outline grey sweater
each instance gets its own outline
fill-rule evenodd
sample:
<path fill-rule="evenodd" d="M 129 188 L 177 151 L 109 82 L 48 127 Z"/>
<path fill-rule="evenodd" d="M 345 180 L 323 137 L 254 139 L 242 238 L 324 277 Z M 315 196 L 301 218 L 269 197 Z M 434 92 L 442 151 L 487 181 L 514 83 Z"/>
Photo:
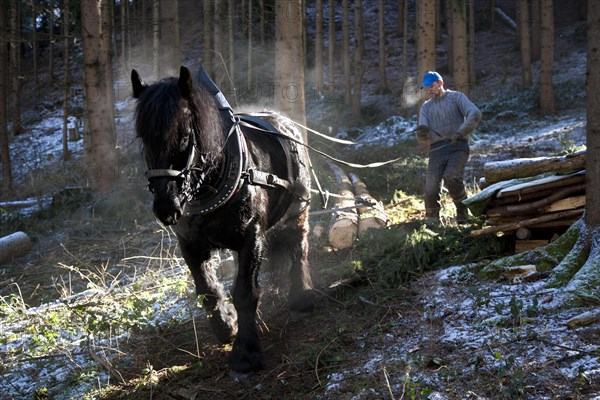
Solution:
<path fill-rule="evenodd" d="M 426 125 L 430 130 L 427 139 L 417 136 L 418 141 L 432 144 L 445 139 L 450 139 L 454 133 L 459 133 L 464 139 L 468 139 L 470 134 L 478 125 L 482 117 L 481 111 L 461 92 L 448 90 L 439 98 L 433 98 L 426 101 L 422 106 L 420 110 L 420 114 L 419 125 Z"/>

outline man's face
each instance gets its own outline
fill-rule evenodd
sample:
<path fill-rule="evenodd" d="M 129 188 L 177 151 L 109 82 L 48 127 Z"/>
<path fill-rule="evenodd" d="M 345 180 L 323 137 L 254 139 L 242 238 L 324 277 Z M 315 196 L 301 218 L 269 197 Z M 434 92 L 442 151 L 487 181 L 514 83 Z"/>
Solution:
<path fill-rule="evenodd" d="M 427 95 L 428 98 L 435 98 L 440 96 L 441 94 L 441 90 L 443 83 L 440 81 L 436 81 L 430 86 L 423 89 Z"/>

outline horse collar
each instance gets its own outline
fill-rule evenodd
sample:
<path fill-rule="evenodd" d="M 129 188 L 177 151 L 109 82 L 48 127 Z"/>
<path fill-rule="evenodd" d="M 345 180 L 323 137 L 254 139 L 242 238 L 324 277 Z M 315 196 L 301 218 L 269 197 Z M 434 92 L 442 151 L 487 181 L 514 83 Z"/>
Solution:
<path fill-rule="evenodd" d="M 240 128 L 238 121 L 231 112 L 230 125 L 229 129 L 226 129 L 225 157 L 217 185 L 211 189 L 208 193 L 202 196 L 193 197 L 187 202 L 187 206 L 185 210 L 185 215 L 204 215 L 214 211 L 231 199 L 231 198 L 243 184 L 242 177 L 246 171 L 247 157 L 247 148 L 245 140 Z"/>

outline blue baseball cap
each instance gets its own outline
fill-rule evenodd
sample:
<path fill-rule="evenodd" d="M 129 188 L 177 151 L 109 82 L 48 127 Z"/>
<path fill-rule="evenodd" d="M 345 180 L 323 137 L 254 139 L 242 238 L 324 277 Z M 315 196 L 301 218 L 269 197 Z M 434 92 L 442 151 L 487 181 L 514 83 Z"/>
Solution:
<path fill-rule="evenodd" d="M 421 89 L 428 87 L 430 87 L 434 82 L 439 81 L 443 81 L 442 76 L 438 73 L 434 71 L 427 71 L 423 76 L 422 84 L 421 85 Z"/>

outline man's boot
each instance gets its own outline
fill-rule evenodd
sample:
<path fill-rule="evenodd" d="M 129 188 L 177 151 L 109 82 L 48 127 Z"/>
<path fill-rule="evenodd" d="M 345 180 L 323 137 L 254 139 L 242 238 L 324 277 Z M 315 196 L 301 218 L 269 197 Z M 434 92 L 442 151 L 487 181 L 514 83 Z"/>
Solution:
<path fill-rule="evenodd" d="M 468 207 L 461 202 L 460 202 L 455 203 L 455 204 L 457 212 L 456 217 L 456 222 L 459 224 L 466 223 L 468 219 Z"/>
<path fill-rule="evenodd" d="M 440 222 L 439 215 L 440 210 L 436 208 L 437 209 L 426 209 L 426 218 L 432 220 L 436 223 L 438 223 Z"/>

